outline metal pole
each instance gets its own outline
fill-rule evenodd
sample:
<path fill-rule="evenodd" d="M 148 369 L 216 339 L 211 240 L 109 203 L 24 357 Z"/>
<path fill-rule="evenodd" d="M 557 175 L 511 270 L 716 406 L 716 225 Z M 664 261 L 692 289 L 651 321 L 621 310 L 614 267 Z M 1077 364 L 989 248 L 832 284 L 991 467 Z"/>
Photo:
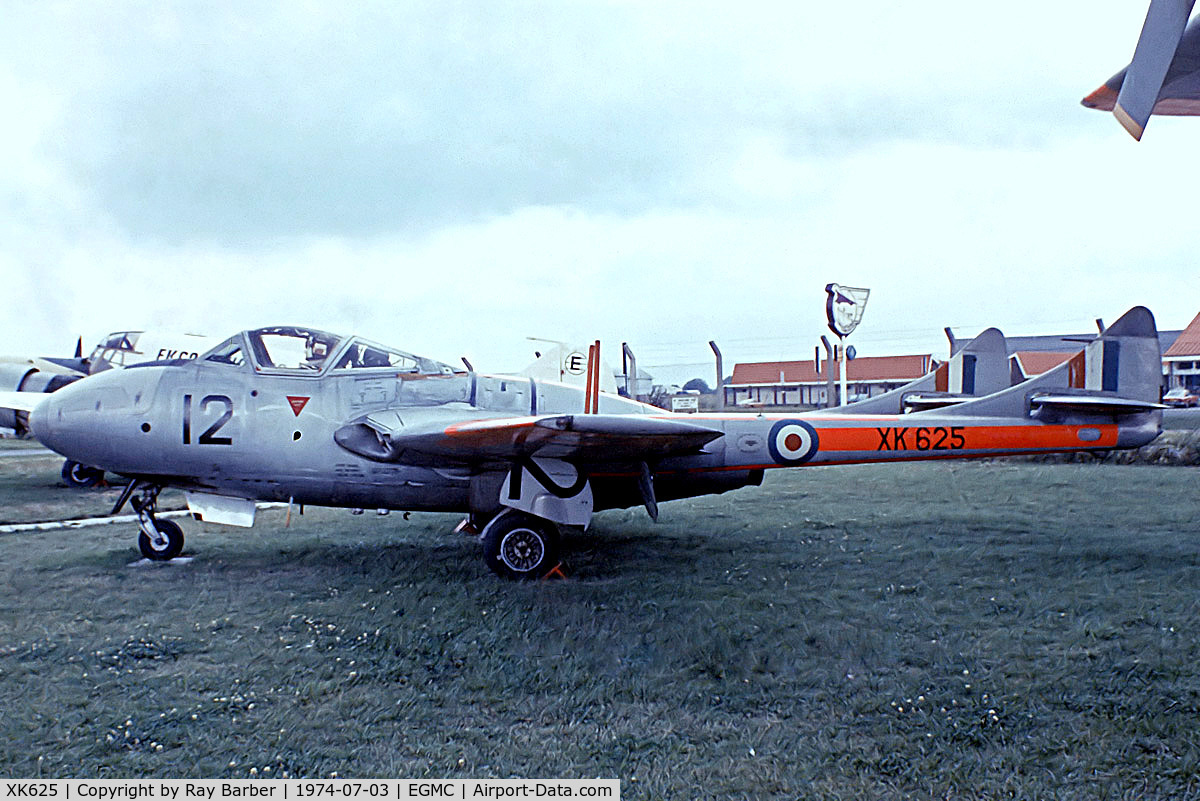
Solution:
<path fill-rule="evenodd" d="M 719 395 L 718 402 L 718 408 L 723 410 L 726 406 L 723 385 L 724 378 L 723 373 L 723 358 L 720 350 L 714 341 L 709 341 L 710 347 L 715 354 L 716 362 L 716 387 Z"/>
<path fill-rule="evenodd" d="M 624 365 L 626 393 L 629 398 L 637 399 L 637 374 L 636 359 L 632 350 L 627 343 L 622 343 L 622 349 Z"/>
<path fill-rule="evenodd" d="M 847 378 L 846 365 L 847 361 L 844 341 L 844 337 L 839 337 L 839 343 L 838 348 L 840 351 L 840 357 L 839 361 L 840 369 L 840 391 L 839 406 L 843 406 L 847 405 Z"/>
<path fill-rule="evenodd" d="M 835 381 L 833 369 L 834 357 L 834 349 L 823 334 L 820 339 L 826 351 L 826 367 L 825 371 L 827 395 L 825 407 L 827 408 L 834 405 L 833 400 L 835 392 Z"/>

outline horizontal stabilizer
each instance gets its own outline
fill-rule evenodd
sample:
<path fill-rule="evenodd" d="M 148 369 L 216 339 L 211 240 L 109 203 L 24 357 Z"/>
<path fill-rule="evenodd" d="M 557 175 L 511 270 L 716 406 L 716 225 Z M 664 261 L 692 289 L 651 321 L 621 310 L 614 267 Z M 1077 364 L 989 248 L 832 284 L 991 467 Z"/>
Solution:
<path fill-rule="evenodd" d="M 1161 354 L 1154 317 L 1148 309 L 1139 306 L 1131 309 L 1076 355 L 1060 365 L 1025 382 L 985 397 L 971 400 L 945 408 L 941 415 L 1025 417 L 1040 407 L 1042 416 L 1068 411 L 1068 404 L 1073 404 L 1072 411 L 1089 414 L 1130 414 L 1158 409 L 1161 380 Z M 1106 406 L 1111 409 L 1119 408 L 1126 411 L 1101 411 Z M 1042 399 L 1039 405 L 1035 405 L 1035 399 Z"/>
<path fill-rule="evenodd" d="M 1029 400 L 1034 417 L 1040 416 L 1047 410 L 1087 414 L 1112 415 L 1116 416 L 1142 413 L 1167 408 L 1161 404 L 1114 396 L 1100 395 L 1049 394 L 1032 396 Z"/>
<path fill-rule="evenodd" d="M 944 408 L 974 399 L 976 395 L 926 393 L 924 394 L 914 394 L 906 395 L 901 402 L 905 413 Z"/>
<path fill-rule="evenodd" d="M 822 410 L 821 414 L 899 414 L 923 409 L 940 408 L 977 397 L 993 393 L 1009 386 L 1009 369 L 1007 361 L 1007 344 L 1003 334 L 997 328 L 989 328 L 954 353 L 950 359 L 925 375 L 889 392 L 843 406 Z M 941 402 L 918 405 L 913 398 L 926 398 L 942 397 Z"/>
<path fill-rule="evenodd" d="M 453 422 L 440 415 L 438 420 L 422 421 L 418 410 L 405 410 L 403 423 L 399 415 L 373 414 L 347 424 L 335 432 L 335 440 L 345 449 L 376 461 L 422 463 L 432 459 L 471 462 L 512 459 L 523 455 L 562 459 L 584 458 L 604 462 L 653 459 L 694 452 L 723 434 L 719 431 L 688 422 L 646 416 L 601 414 L 495 418 L 463 415 Z"/>

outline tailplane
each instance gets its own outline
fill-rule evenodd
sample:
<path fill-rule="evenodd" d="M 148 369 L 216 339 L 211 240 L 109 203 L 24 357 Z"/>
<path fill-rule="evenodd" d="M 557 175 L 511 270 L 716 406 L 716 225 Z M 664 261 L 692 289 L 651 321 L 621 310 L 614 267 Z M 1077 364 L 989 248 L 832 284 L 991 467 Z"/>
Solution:
<path fill-rule="evenodd" d="M 1156 426 L 1160 419 L 1161 353 L 1154 316 L 1147 308 L 1138 306 L 1132 309 L 1068 361 L 1049 371 L 1008 389 L 946 409 L 945 414 L 979 416 L 1025 416 L 1040 418 L 1065 415 L 1108 418 L 1144 413 L 1153 415 Z"/>
<path fill-rule="evenodd" d="M 881 414 L 892 415 L 929 409 L 943 408 L 996 392 L 1009 386 L 1010 371 L 1007 360 L 1007 349 L 1005 337 L 997 328 L 989 328 L 965 345 L 947 361 L 925 375 L 887 393 L 843 406 L 823 410 L 821 414 Z"/>

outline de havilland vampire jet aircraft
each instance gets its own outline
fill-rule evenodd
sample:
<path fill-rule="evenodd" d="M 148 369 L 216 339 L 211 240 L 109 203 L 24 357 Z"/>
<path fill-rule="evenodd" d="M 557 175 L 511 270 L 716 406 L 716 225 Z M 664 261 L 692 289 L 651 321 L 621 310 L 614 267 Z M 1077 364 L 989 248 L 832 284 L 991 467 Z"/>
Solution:
<path fill-rule="evenodd" d="M 1160 354 L 1154 319 L 1148 310 L 1137 306 L 1068 363 L 1029 381 L 987 396 L 908 414 L 677 414 L 598 390 L 599 343 L 589 358 L 590 381 L 582 388 L 522 377 L 477 374 L 356 338 L 300 327 L 261 328 L 236 334 L 196 359 L 110 371 L 71 384 L 42 399 L 30 412 L 31 431 L 43 444 L 69 457 L 131 478 L 114 513 L 130 498 L 139 518 L 141 551 L 154 560 L 178 556 L 184 541 L 178 525 L 155 516 L 156 497 L 165 486 L 184 488 L 193 514 L 210 522 L 251 525 L 258 500 L 341 507 L 463 512 L 482 540 L 487 565 L 496 573 L 511 578 L 540 578 L 558 565 L 559 526 L 586 527 L 595 511 L 641 505 L 656 519 L 659 502 L 757 485 L 774 468 L 1139 447 L 1160 433 Z"/>

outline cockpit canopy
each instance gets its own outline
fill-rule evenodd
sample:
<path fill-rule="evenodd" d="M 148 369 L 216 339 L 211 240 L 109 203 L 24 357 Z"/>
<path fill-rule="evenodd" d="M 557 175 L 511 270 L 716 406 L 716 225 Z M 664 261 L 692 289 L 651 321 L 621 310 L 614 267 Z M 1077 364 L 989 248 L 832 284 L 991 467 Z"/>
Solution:
<path fill-rule="evenodd" d="M 127 362 L 134 363 L 141 354 L 137 349 L 138 340 L 143 332 L 139 331 L 125 331 L 110 334 L 98 343 L 89 357 L 88 362 L 92 367 L 91 372 L 98 372 L 114 366 L 119 367 L 126 366 Z"/>
<path fill-rule="evenodd" d="M 248 356 L 256 371 L 294 373 L 314 375 L 331 371 L 378 369 L 396 373 L 429 374 L 453 374 L 454 370 L 449 365 L 376 344 L 359 337 L 345 337 L 310 328 L 286 326 L 261 328 L 236 334 L 200 357 L 201 361 L 237 365 L 245 364 Z"/>

